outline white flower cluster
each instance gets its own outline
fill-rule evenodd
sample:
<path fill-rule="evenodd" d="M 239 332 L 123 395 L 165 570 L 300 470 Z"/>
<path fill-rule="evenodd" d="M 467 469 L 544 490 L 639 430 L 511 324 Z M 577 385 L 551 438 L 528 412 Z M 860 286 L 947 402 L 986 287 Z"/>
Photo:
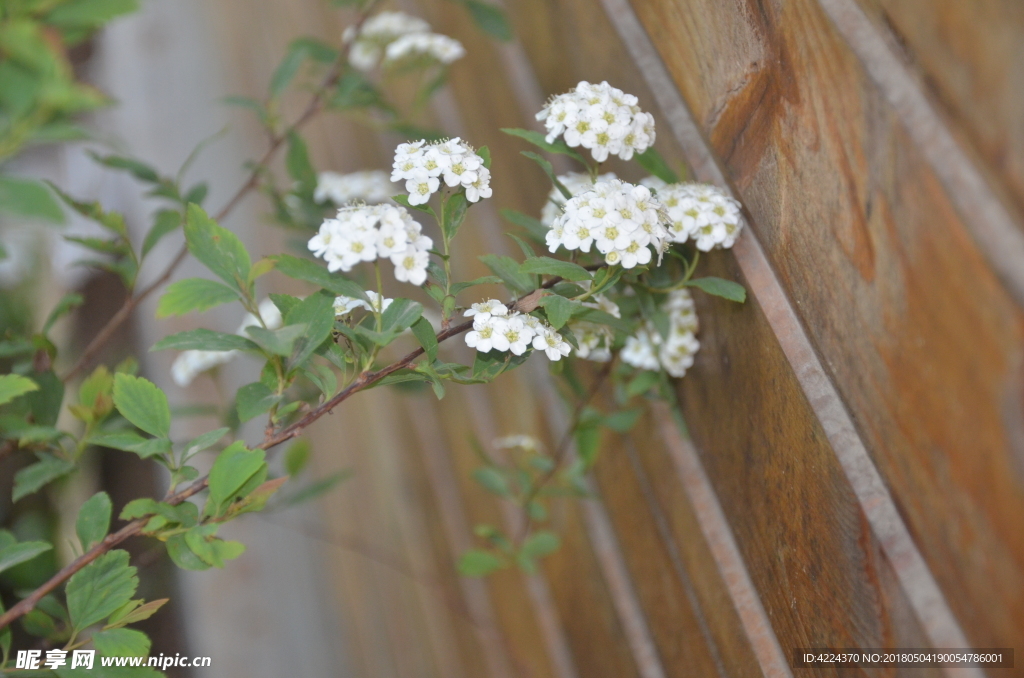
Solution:
<path fill-rule="evenodd" d="M 538 120 L 544 121 L 547 131 L 547 142 L 552 143 L 560 134 L 569 147 L 581 146 L 589 150 L 596 162 L 604 162 L 610 154 L 629 161 L 635 153 L 642 153 L 655 142 L 655 123 L 652 115 L 642 111 L 637 105 L 637 98 L 611 86 L 606 82 L 597 85 L 582 81 L 574 90 L 554 97 L 536 116 Z"/>
<path fill-rule="evenodd" d="M 372 262 L 379 258 L 389 258 L 394 266 L 396 280 L 421 286 L 425 281 L 430 249 L 433 245 L 432 239 L 421 234 L 421 225 L 415 221 L 404 207 L 389 205 L 354 205 L 340 209 L 335 218 L 325 219 L 317 235 L 310 239 L 308 247 L 315 256 L 321 257 L 327 262 L 329 271 L 349 271 L 360 262 Z"/>
<path fill-rule="evenodd" d="M 698 329 L 698 322 L 692 297 L 687 289 L 672 291 L 662 308 L 667 311 L 670 325 L 667 338 L 663 338 L 657 330 L 649 322 L 633 336 L 628 338 L 621 354 L 623 361 L 637 368 L 648 370 L 664 369 L 673 377 L 682 377 L 693 364 L 695 355 L 700 345 L 695 335 Z"/>
<path fill-rule="evenodd" d="M 174 361 L 170 370 L 173 381 L 180 387 L 186 387 L 201 373 L 228 362 L 238 354 L 236 350 L 227 351 L 185 350 Z M 271 299 L 265 299 L 259 305 L 259 314 L 268 329 L 274 330 L 280 328 L 283 321 L 280 311 Z M 248 337 L 245 331 L 247 327 L 260 326 L 259 320 L 252 313 L 247 313 L 236 334 Z"/>
<path fill-rule="evenodd" d="M 614 337 L 614 331 L 609 326 L 580 320 L 576 320 L 569 323 L 569 328 L 577 339 L 578 348 L 576 354 L 580 358 L 598 362 L 607 362 L 612 358 L 611 348 Z M 602 295 L 597 295 L 592 302 L 583 302 L 584 306 L 600 310 L 616 318 L 621 318 L 621 313 L 617 304 Z"/>
<path fill-rule="evenodd" d="M 384 297 L 376 292 L 371 290 L 367 290 L 366 294 L 370 301 L 369 304 L 364 300 L 342 295 L 335 298 L 333 305 L 336 317 L 341 318 L 345 317 L 352 313 L 356 308 L 362 308 L 367 311 L 374 311 L 384 313 L 394 300 L 394 299 Z"/>
<path fill-rule="evenodd" d="M 356 41 L 350 46 L 349 62 L 359 70 L 370 71 L 382 63 L 386 65 L 413 56 L 426 56 L 444 64 L 450 64 L 466 54 L 461 43 L 447 36 L 431 32 L 431 27 L 426 21 L 402 12 L 382 12 L 364 21 L 356 36 L 356 28 L 351 26 L 343 33 L 343 41 L 347 44 Z"/>
<path fill-rule="evenodd" d="M 442 180 L 449 187 L 465 187 L 467 200 L 472 203 L 491 196 L 490 173 L 483 160 L 470 145 L 456 137 L 442 142 L 428 144 L 425 140 L 401 144 L 396 149 L 391 178 L 393 182 L 405 181 L 410 205 L 426 204 L 432 194 L 438 191 Z"/>
<path fill-rule="evenodd" d="M 548 248 L 553 253 L 561 246 L 567 249 L 589 252 L 592 245 L 605 257 L 605 262 L 610 265 L 620 264 L 626 269 L 649 263 L 652 257 L 651 246 L 661 255 L 667 243 L 668 234 L 661 222 L 663 218 L 663 208 L 647 187 L 627 183 L 617 179 L 597 182 L 593 187 L 565 202 L 563 214 L 556 218 L 546 237 Z"/>
<path fill-rule="evenodd" d="M 553 187 L 542 210 L 540 220 L 546 227 L 551 228 L 555 220 L 562 212 L 566 199 L 557 187 Z M 571 195 L 575 196 L 584 191 L 592 188 L 595 183 L 587 173 L 570 172 L 566 174 L 558 176 L 559 181 L 564 185 Z M 618 178 L 614 172 L 609 172 L 599 176 L 597 180 L 605 182 Z"/>
<path fill-rule="evenodd" d="M 654 176 L 641 180 L 642 184 L 657 191 L 657 197 L 665 207 L 668 218 L 668 229 L 672 242 L 685 242 L 692 237 L 698 250 L 707 252 L 714 248 L 732 248 L 742 227 L 740 211 L 740 203 L 712 185 L 697 183 L 680 183 L 668 184 Z"/>
<path fill-rule="evenodd" d="M 549 360 L 556 361 L 570 354 L 572 346 L 553 328 L 534 316 L 509 311 L 507 306 L 498 300 L 492 299 L 487 301 L 474 304 L 463 315 L 473 318 L 473 329 L 465 337 L 466 344 L 480 352 L 485 353 L 492 350 L 510 351 L 515 355 L 521 355 L 531 346 L 536 350 L 545 352 Z"/>
<path fill-rule="evenodd" d="M 322 203 L 329 200 L 338 207 L 354 201 L 359 201 L 371 204 L 383 203 L 400 190 L 391 182 L 386 172 L 381 170 L 372 170 L 345 174 L 341 174 L 329 171 L 320 173 L 314 195 L 315 202 Z"/>

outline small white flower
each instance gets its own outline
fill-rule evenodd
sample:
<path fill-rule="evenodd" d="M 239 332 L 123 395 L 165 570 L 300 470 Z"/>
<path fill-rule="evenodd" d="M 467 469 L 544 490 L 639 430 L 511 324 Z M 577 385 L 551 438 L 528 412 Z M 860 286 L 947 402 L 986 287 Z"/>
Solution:
<path fill-rule="evenodd" d="M 419 286 L 426 281 L 429 258 L 428 252 L 419 250 L 410 245 L 404 252 L 392 254 L 391 260 L 395 267 L 395 277 L 398 281 L 407 282 Z"/>
<path fill-rule="evenodd" d="M 387 310 L 394 300 L 394 299 L 384 297 L 375 291 L 371 290 L 367 290 L 366 293 L 371 302 L 369 310 L 373 310 L 382 313 Z"/>
<path fill-rule="evenodd" d="M 507 341 L 501 333 L 505 322 L 504 318 L 489 315 L 486 319 L 474 318 L 473 330 L 467 333 L 465 339 L 467 346 L 474 348 L 479 352 L 486 353 L 496 347 L 496 342 Z"/>
<path fill-rule="evenodd" d="M 508 316 L 508 309 L 506 305 L 497 299 L 490 299 L 483 302 L 475 303 L 463 313 L 465 317 L 474 317 L 474 320 L 484 321 L 489 319 L 493 316 Z"/>
<path fill-rule="evenodd" d="M 507 350 L 516 355 L 521 355 L 529 348 L 536 332 L 524 323 L 520 316 L 516 314 L 506 319 L 494 340 L 494 347 L 500 350 Z"/>
<path fill-rule="evenodd" d="M 521 434 L 498 438 L 493 441 L 493 446 L 498 449 L 514 449 L 519 448 L 527 451 L 534 452 L 538 450 L 540 446 L 537 440 L 532 436 Z"/>
<path fill-rule="evenodd" d="M 657 336 L 656 332 L 652 333 L 647 329 L 639 329 L 636 334 L 628 338 L 621 353 L 621 357 L 624 362 L 639 369 L 656 370 L 660 369 L 657 350 L 653 337 Z"/>
<path fill-rule="evenodd" d="M 432 33 L 411 33 L 400 37 L 386 46 L 384 53 L 384 65 L 390 65 L 408 58 L 428 57 L 442 64 L 451 64 L 465 55 L 465 49 L 459 41 L 442 34 Z"/>
<path fill-rule="evenodd" d="M 428 202 L 432 194 L 438 190 L 440 183 L 438 179 L 425 173 L 421 173 L 409 179 L 406 183 L 406 189 L 409 194 L 408 199 L 410 205 L 420 205 Z"/>
<path fill-rule="evenodd" d="M 340 318 L 348 315 L 358 308 L 362 308 L 366 310 L 371 310 L 369 304 L 365 301 L 352 297 L 342 295 L 336 297 L 333 303 L 336 317 Z"/>
<path fill-rule="evenodd" d="M 550 361 L 557 361 L 571 353 L 572 347 L 554 328 L 544 325 L 534 338 L 532 344 L 533 348 L 544 352 Z"/>

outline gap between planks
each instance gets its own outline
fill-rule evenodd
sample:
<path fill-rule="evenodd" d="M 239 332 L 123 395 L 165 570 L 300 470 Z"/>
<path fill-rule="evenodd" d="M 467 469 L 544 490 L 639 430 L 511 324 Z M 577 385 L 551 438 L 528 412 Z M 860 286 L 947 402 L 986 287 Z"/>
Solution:
<path fill-rule="evenodd" d="M 745 278 L 779 342 L 810 405 L 818 418 L 851 486 L 923 629 L 934 648 L 971 646 L 897 510 L 893 499 L 858 433 L 835 387 L 828 377 L 781 284 L 775 275 L 753 230 L 748 224 L 733 250 Z M 602 0 L 605 9 L 630 53 L 640 69 L 697 177 L 732 192 L 651 40 L 627 0 Z M 778 651 L 765 652 L 762 666 L 777 666 L 780 659 L 789 670 L 776 638 L 775 645 Z M 945 669 L 946 675 L 979 678 L 985 676 L 979 668 L 967 669 Z M 748 616 L 747 620 L 760 624 L 769 622 L 762 612 Z M 846 0 L 821 0 L 838 3 Z"/>

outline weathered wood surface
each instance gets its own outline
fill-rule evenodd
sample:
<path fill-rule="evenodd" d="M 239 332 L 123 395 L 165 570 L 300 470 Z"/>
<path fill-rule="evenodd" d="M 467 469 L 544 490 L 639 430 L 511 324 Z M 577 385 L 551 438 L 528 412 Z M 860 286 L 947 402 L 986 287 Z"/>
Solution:
<path fill-rule="evenodd" d="M 290 544 L 323 558 L 320 588 L 341 617 L 336 645 L 347 675 L 472 677 L 787 676 L 793 647 L 919 647 L 961 637 L 974 646 L 1024 646 L 1024 324 L 1013 270 L 965 206 L 991 196 L 1016 234 L 1024 188 L 1024 96 L 1016 81 L 1024 32 L 1017 3 L 861 1 L 880 40 L 899 36 L 913 81 L 986 189 L 952 196 L 950 175 L 937 166 L 857 44 L 833 20 L 847 0 L 758 3 L 727 0 L 521 0 L 507 3 L 518 42 L 499 46 L 478 32 L 455 2 L 411 0 L 402 5 L 464 42 L 471 56 L 458 63 L 432 114 L 438 127 L 492 148 L 495 198 L 473 212 L 463 232 L 462 276 L 486 273 L 470 254 L 514 251 L 501 231 L 497 207 L 537 213 L 547 194 L 546 181 L 497 127 L 530 127 L 543 99 L 584 79 L 609 82 L 635 94 L 659 121 L 658 149 L 675 164 L 685 158 L 702 180 L 725 180 L 746 206 L 750 230 L 734 252 L 708 257 L 700 272 L 745 281 L 752 293 L 743 307 L 699 295 L 702 350 L 678 392 L 693 443 L 682 439 L 665 409 L 654 409 L 629 437 L 608 436 L 594 478 L 595 499 L 555 505 L 553 522 L 565 543 L 534 577 L 507 571 L 484 582 L 460 580 L 453 567 L 478 522 L 517 528 L 519 516 L 471 482 L 475 451 L 501 435 L 528 433 L 553 450 L 568 418 L 540 365 L 524 367 L 490 386 L 451 390 L 444 401 L 382 389 L 352 401 L 311 434 L 322 472 L 351 467 L 355 478 L 319 505 L 326 517 L 319 524 L 284 516 L 276 526 L 254 526 L 273 544 L 282 524 L 294 533 Z M 234 93 L 259 96 L 289 38 L 303 32 L 334 40 L 343 24 L 317 0 L 252 3 L 222 0 L 208 11 Z M 389 166 L 394 139 L 367 134 L 351 124 L 329 118 L 311 127 L 309 138 L 317 167 L 338 170 Z M 278 572 L 287 555 L 255 551 L 240 562 L 243 572 Z M 252 157 L 263 148 L 253 130 L 243 126 Z M 942 672 L 903 669 L 878 675 L 938 675 Z M 637 169 L 610 163 L 625 178 L 639 179 Z M 645 59 L 653 59 L 669 80 L 661 82 Z M 803 669 L 801 675 L 845 675 L 835 671 Z M 215 628 L 218 610 L 207 611 L 203 623 Z"/>

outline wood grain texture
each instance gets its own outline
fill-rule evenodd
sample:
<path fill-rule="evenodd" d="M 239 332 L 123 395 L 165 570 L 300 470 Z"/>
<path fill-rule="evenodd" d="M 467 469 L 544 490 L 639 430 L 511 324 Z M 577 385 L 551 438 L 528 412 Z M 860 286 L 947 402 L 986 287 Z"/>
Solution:
<path fill-rule="evenodd" d="M 972 641 L 982 646 L 1019 641 L 1022 583 L 1020 450 L 1014 438 L 1021 412 L 1005 400 L 1016 400 L 1021 344 L 1021 313 L 989 270 L 938 182 L 853 55 L 814 2 L 755 6 L 744 3 L 633 3 L 752 216 L 754 227 L 893 493 L 929 563 Z M 712 474 L 723 495 L 740 468 L 716 469 L 720 448 L 703 446 Z M 744 43 L 723 40 L 722 22 L 754 38 Z M 801 456 L 816 443 L 796 438 L 791 454 Z M 729 76 L 707 77 L 705 63 L 735 63 L 715 69 Z M 684 391 L 709 388 L 703 379 L 684 382 Z M 702 351 L 700 361 L 714 359 Z"/>
<path fill-rule="evenodd" d="M 988 177 L 1012 203 L 1019 216 L 1024 210 L 1024 106 L 1024 4 L 1011 0 L 857 0 L 879 28 L 890 35 L 894 44 L 917 73 L 924 88 L 945 114 L 951 129 L 971 147 L 988 171 Z"/>

